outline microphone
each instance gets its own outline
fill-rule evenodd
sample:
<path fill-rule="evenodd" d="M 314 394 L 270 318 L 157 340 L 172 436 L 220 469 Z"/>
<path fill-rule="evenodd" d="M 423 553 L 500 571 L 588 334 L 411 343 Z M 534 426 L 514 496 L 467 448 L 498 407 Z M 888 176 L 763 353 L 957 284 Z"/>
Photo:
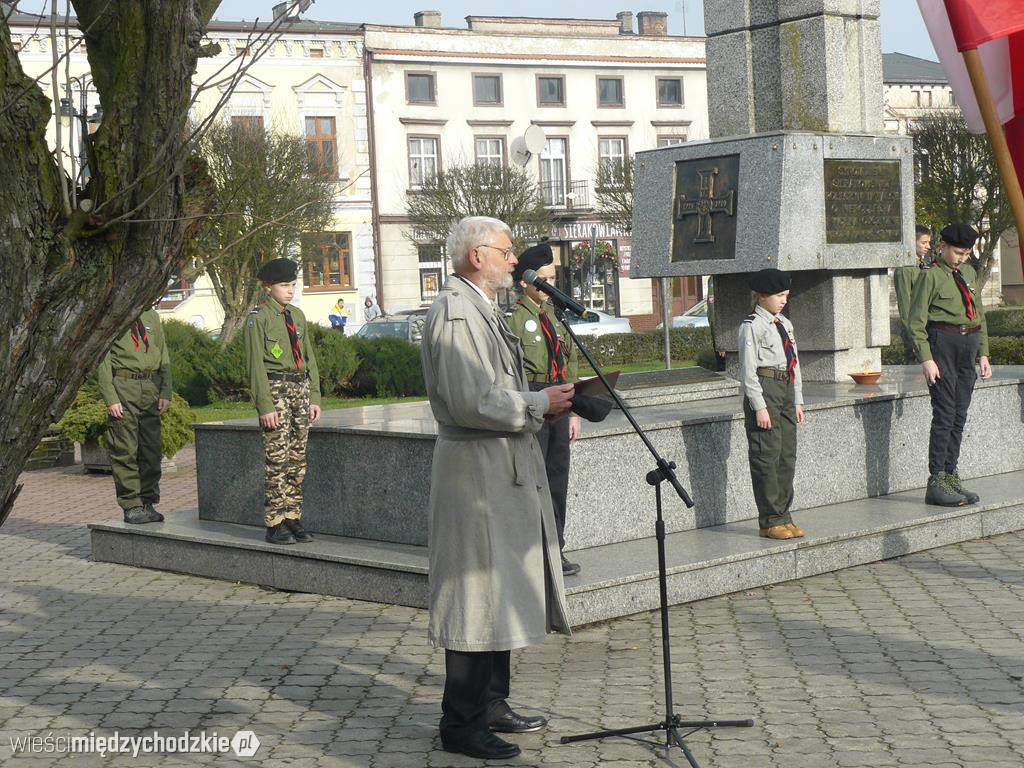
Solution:
<path fill-rule="evenodd" d="M 549 296 L 559 307 L 569 310 L 581 317 L 589 316 L 587 309 L 581 303 L 552 285 L 538 275 L 535 270 L 529 269 L 523 272 L 522 280 Z"/>

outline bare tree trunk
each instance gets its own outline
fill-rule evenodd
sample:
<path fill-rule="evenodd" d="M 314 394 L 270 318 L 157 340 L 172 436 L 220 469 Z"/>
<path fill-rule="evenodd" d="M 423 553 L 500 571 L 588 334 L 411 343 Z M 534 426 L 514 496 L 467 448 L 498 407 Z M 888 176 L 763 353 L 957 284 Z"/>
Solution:
<path fill-rule="evenodd" d="M 61 415 L 111 342 L 142 309 L 153 304 L 178 264 L 195 220 L 181 218 L 203 206 L 201 199 L 185 210 L 191 176 L 201 176 L 201 169 L 191 169 L 184 157 L 184 132 L 199 44 L 206 24 L 220 0 L 72 0 L 85 35 L 90 66 L 105 118 L 95 137 L 96 171 L 85 195 L 94 203 L 91 214 L 78 210 L 65 218 L 61 202 L 61 184 L 69 183 L 46 146 L 45 131 L 53 107 L 21 69 L 6 23 L 0 13 L 0 164 L 5 178 L 0 186 L 0 280 L 6 297 L 0 306 L 0 350 L 0 524 L 12 507 L 19 471 L 46 428 Z"/>

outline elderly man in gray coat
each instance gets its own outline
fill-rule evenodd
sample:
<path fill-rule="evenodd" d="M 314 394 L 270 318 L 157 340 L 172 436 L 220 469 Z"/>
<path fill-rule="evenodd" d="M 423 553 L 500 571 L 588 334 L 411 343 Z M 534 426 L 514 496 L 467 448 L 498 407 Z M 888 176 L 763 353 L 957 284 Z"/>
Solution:
<path fill-rule="evenodd" d="M 508 225 L 488 217 L 470 217 L 460 220 L 448 238 L 447 249 L 454 271 L 427 314 L 422 345 L 423 370 L 430 403 L 439 428 L 433 459 L 429 511 L 430 642 L 445 649 L 446 678 L 440 727 L 443 748 L 484 759 L 512 759 L 521 749 L 494 734 L 537 731 L 547 723 L 543 717 L 524 717 L 509 708 L 510 650 L 541 642 L 551 630 L 569 634 L 558 540 L 543 459 L 535 434 L 546 419 L 563 417 L 571 407 L 572 384 L 563 384 L 530 393 L 522 365 L 521 346 L 494 302 L 497 290 L 512 287 L 511 273 L 516 264 Z"/>

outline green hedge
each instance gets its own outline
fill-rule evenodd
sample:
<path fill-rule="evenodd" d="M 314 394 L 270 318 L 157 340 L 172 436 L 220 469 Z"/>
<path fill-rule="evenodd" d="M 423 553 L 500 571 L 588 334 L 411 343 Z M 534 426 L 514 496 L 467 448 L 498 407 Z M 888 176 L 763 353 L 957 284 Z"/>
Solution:
<path fill-rule="evenodd" d="M 994 365 L 1024 365 L 1024 336 L 989 336 L 989 353 L 990 362 Z M 888 346 L 882 349 L 882 361 L 884 365 L 906 365 L 902 340 L 895 336 Z"/>
<path fill-rule="evenodd" d="M 651 331 L 625 334 L 612 334 L 596 337 L 581 337 L 581 340 L 602 367 L 655 361 L 664 359 L 663 331 Z M 710 331 L 706 328 L 681 328 L 670 330 L 670 347 L 671 355 L 674 360 L 694 360 L 699 362 L 703 356 L 709 359 L 714 356 Z"/>
<path fill-rule="evenodd" d="M 424 393 L 418 348 L 405 342 L 389 339 L 366 341 L 345 336 L 336 330 L 309 323 L 308 328 L 316 355 L 323 394 L 341 395 L 355 392 L 361 395 L 397 396 Z M 239 335 L 224 348 L 203 332 L 185 323 L 169 320 L 165 324 L 175 390 L 192 405 L 204 405 L 213 400 L 250 400 L 243 334 Z"/>
<path fill-rule="evenodd" d="M 1024 307 L 1009 306 L 989 309 L 985 313 L 989 337 L 1004 336 L 1024 336 Z"/>
<path fill-rule="evenodd" d="M 419 347 L 404 340 L 391 338 L 367 339 L 352 338 L 358 360 L 358 366 L 347 387 L 348 393 L 359 396 L 398 397 L 426 394 Z"/>

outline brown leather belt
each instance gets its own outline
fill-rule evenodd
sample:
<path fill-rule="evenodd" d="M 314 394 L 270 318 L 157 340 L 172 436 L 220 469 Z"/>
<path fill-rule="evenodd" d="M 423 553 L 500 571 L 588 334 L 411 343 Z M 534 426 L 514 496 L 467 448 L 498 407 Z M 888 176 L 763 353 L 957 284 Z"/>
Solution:
<path fill-rule="evenodd" d="M 926 327 L 957 333 L 961 335 L 966 335 L 976 333 L 980 331 L 981 325 L 972 326 L 962 325 L 936 321 L 929 321 Z"/>
<path fill-rule="evenodd" d="M 113 376 L 124 379 L 143 380 L 148 380 L 154 378 L 158 372 L 152 371 L 135 372 L 122 369 L 113 370 Z"/>
<path fill-rule="evenodd" d="M 267 379 L 275 381 L 286 381 L 298 383 L 306 381 L 308 377 L 306 373 L 299 373 L 271 372 L 267 374 Z"/>
<path fill-rule="evenodd" d="M 784 381 L 788 382 L 789 378 L 789 374 L 787 370 L 780 370 L 775 368 L 763 367 L 758 367 L 756 370 L 757 375 L 762 377 L 769 378 L 779 381 Z"/>

